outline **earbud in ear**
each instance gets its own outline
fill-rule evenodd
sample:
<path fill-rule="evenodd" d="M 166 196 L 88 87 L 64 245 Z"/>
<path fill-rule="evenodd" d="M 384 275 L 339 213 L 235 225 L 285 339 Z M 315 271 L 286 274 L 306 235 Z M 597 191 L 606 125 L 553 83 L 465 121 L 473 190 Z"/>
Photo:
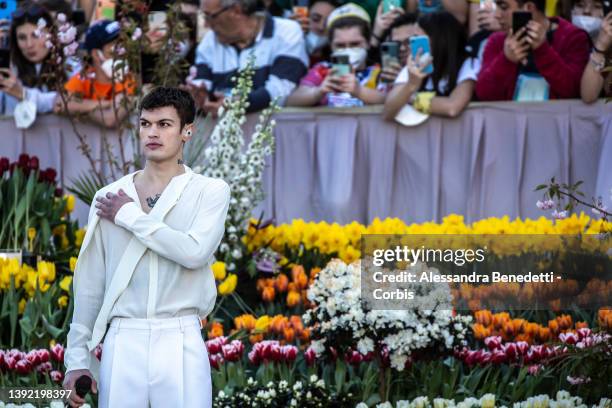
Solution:
<path fill-rule="evenodd" d="M 191 136 L 192 133 L 191 130 L 189 130 L 186 132 L 187 136 Z"/>

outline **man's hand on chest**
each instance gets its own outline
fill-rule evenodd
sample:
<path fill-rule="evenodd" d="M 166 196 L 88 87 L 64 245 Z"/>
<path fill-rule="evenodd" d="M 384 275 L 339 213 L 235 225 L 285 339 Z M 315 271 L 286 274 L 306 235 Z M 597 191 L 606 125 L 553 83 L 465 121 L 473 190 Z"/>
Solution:
<path fill-rule="evenodd" d="M 115 217 L 117 213 L 121 208 L 124 204 L 135 201 L 130 197 L 121 189 L 116 194 L 108 192 L 105 197 L 96 197 L 97 202 L 95 205 L 98 209 L 97 213 L 101 218 L 106 219 L 114 223 Z"/>

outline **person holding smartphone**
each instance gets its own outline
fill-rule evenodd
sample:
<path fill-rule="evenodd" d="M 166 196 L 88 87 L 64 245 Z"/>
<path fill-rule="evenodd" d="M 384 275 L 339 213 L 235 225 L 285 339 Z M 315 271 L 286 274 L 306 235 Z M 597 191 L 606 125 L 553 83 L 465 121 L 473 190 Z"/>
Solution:
<path fill-rule="evenodd" d="M 364 104 L 378 104 L 384 102 L 384 93 L 378 89 L 378 78 L 380 71 L 380 67 L 367 64 L 370 34 L 370 20 L 366 11 L 356 4 L 348 3 L 332 12 L 328 18 L 328 32 L 332 53 L 332 61 L 319 63 L 312 67 L 301 81 L 299 86 L 289 97 L 286 103 L 290 106 L 313 106 L 317 105 L 338 106 L 358 106 Z"/>
<path fill-rule="evenodd" d="M 590 48 L 588 34 L 562 18 L 547 18 L 545 14 L 545 0 L 496 0 L 496 17 L 504 31 L 491 35 L 484 50 L 482 66 L 476 85 L 476 95 L 481 100 L 540 100 L 579 97 L 581 76 L 588 61 Z"/>
<path fill-rule="evenodd" d="M 477 69 L 472 59 L 467 57 L 465 49 L 466 39 L 465 29 L 450 13 L 444 11 L 426 14 L 420 17 L 417 23 L 425 35 L 412 37 L 410 52 L 406 66 L 402 69 L 386 99 L 383 114 L 385 120 L 392 120 L 405 105 L 409 104 L 423 113 L 451 117 L 457 117 L 468 104 L 472 98 Z"/>
<path fill-rule="evenodd" d="M 466 1 L 462 0 L 406 0 L 407 4 L 406 11 L 413 12 L 417 12 L 420 14 L 426 14 L 434 12 L 447 11 L 453 15 L 461 24 L 465 24 L 467 22 L 469 5 Z"/>
<path fill-rule="evenodd" d="M 6 66 L 0 67 L 0 88 L 2 92 L 1 103 L 2 101 L 1 112 L 6 115 L 12 115 L 19 104 L 25 101 L 31 102 L 38 113 L 51 112 L 57 97 L 56 88 L 61 85 L 65 79 L 50 75 L 54 70 L 49 49 L 45 45 L 44 35 L 38 35 L 37 29 L 38 22 L 41 18 L 49 27 L 53 25 L 53 19 L 45 9 L 38 5 L 19 7 L 13 14 L 5 41 L 3 49 L 8 51 L 3 51 L 10 55 L 10 67 L 8 58 L 3 58 Z"/>
<path fill-rule="evenodd" d="M 607 95 L 611 95 L 610 83 L 612 80 L 612 72 L 604 72 L 605 66 L 610 66 L 612 59 L 612 11 L 609 11 L 602 21 L 598 34 L 594 42 L 590 57 L 581 79 L 581 98 L 586 103 L 591 103 L 596 101 L 603 91 Z"/>

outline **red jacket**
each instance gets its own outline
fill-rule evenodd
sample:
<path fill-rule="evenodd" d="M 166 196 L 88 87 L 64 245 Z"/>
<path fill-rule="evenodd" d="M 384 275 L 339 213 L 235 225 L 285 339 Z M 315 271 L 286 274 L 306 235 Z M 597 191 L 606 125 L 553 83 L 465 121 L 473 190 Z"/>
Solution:
<path fill-rule="evenodd" d="M 565 20 L 560 18 L 550 19 L 557 22 L 558 26 L 553 35 L 552 43 L 545 42 L 533 52 L 536 66 L 540 74 L 546 79 L 550 86 L 550 99 L 571 98 L 579 98 L 581 78 L 589 57 L 590 45 L 588 34 Z M 504 53 L 504 45 L 506 33 L 494 33 L 488 40 L 483 56 L 482 68 L 479 74 L 476 86 L 476 94 L 479 100 L 513 100 L 519 69 L 519 65 L 508 60 Z"/>

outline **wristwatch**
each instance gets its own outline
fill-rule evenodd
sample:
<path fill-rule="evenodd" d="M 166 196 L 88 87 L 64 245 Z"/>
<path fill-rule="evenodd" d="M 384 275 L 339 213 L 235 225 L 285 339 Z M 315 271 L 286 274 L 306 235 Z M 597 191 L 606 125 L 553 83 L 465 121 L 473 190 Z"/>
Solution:
<path fill-rule="evenodd" d="M 597 53 L 595 51 L 591 53 L 590 58 L 590 62 L 596 71 L 601 73 L 605 66 L 605 57 L 601 54 Z M 602 59 L 600 61 L 596 56 L 597 54 L 602 55 Z"/>

